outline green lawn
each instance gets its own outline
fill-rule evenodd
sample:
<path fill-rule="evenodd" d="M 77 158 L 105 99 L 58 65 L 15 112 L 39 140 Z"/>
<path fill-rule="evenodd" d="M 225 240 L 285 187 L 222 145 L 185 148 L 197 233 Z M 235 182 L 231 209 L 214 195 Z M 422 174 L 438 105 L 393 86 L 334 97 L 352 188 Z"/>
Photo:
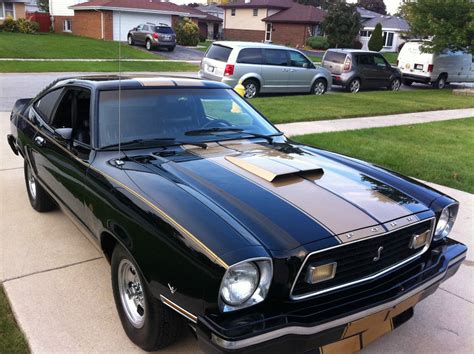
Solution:
<path fill-rule="evenodd" d="M 2 286 L 0 286 L 0 353 L 29 353 L 28 345 L 21 331 L 18 326 L 12 313 L 7 299 Z"/>
<path fill-rule="evenodd" d="M 320 96 L 310 95 L 275 96 L 252 99 L 250 102 L 274 123 L 282 123 L 302 121 L 310 121 L 356 117 L 381 115 L 436 110 L 474 107 L 474 100 L 470 97 L 453 95 L 451 90 L 420 89 L 416 90 L 394 92 L 383 90 L 379 91 L 361 92 L 356 94 L 344 93 L 331 93 Z"/>
<path fill-rule="evenodd" d="M 0 62 L 0 72 L 119 72 L 119 62 L 30 62 L 8 61 L 6 62 Z M 199 69 L 197 65 L 179 62 L 165 62 L 122 62 L 120 68 L 122 72 L 164 72 L 184 71 L 195 72 Z"/>
<path fill-rule="evenodd" d="M 384 53 L 381 53 L 387 60 L 389 63 L 395 65 L 398 58 L 398 53 L 394 52 L 388 52 Z"/>
<path fill-rule="evenodd" d="M 199 42 L 198 45 L 200 47 L 195 48 L 203 52 L 206 52 L 208 48 L 213 42 L 214 41 L 207 40 L 204 42 Z"/>
<path fill-rule="evenodd" d="M 307 55 L 308 58 L 312 61 L 317 63 L 321 63 L 322 59 L 322 57 L 313 55 Z"/>
<path fill-rule="evenodd" d="M 293 138 L 301 142 L 348 155 L 377 164 L 409 176 L 474 193 L 474 118 L 394 127 L 366 129 L 351 131 L 306 135 Z"/>
<path fill-rule="evenodd" d="M 48 33 L 34 34 L 28 34 L 0 32 L 0 57 L 7 58 L 29 58 L 72 59 L 114 59 L 118 58 L 119 48 L 118 42 L 110 41 L 97 40 L 89 38 L 63 34 Z M 128 46 L 127 44 L 121 44 L 121 57 L 129 59 L 164 59 L 161 57 L 141 50 L 135 47 Z"/>

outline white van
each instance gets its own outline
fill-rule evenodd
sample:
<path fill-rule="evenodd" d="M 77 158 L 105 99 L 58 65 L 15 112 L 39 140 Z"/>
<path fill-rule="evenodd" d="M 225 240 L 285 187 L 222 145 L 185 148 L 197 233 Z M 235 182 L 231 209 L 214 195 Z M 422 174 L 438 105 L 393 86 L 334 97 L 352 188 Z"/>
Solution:
<path fill-rule="evenodd" d="M 409 86 L 414 82 L 429 84 L 436 88 L 444 88 L 448 82 L 474 82 L 474 64 L 472 54 L 461 51 L 454 51 L 446 50 L 440 53 L 435 54 L 431 53 L 421 53 L 421 47 L 424 41 L 411 41 L 404 44 L 399 54 L 397 64 L 402 73 L 402 80 L 403 84 Z"/>

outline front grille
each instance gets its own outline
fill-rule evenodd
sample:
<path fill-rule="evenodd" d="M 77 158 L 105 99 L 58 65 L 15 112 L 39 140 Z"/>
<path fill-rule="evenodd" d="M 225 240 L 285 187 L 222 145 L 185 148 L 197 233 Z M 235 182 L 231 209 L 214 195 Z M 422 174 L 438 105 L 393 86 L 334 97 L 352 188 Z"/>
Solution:
<path fill-rule="evenodd" d="M 333 290 L 376 277 L 376 276 L 389 270 L 426 251 L 427 247 L 412 250 L 409 246 L 413 234 L 420 234 L 428 230 L 433 231 L 433 226 L 434 219 L 428 219 L 398 230 L 374 237 L 338 246 L 334 248 L 310 254 L 305 260 L 292 289 L 291 296 L 294 299 L 304 298 Z M 325 264 L 337 261 L 336 273 L 334 278 L 317 284 L 310 284 L 305 281 L 305 277 L 308 266 Z M 378 252 L 379 247 L 383 247 L 380 258 L 377 262 L 373 260 Z"/>

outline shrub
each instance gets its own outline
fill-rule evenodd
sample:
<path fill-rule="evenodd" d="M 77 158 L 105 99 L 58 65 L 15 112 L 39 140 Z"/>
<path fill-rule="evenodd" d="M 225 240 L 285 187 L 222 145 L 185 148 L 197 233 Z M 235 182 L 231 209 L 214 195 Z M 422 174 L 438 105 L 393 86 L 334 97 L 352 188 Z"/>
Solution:
<path fill-rule="evenodd" d="M 204 35 L 200 33 L 199 34 L 199 41 L 201 42 L 205 42 L 207 39 L 208 38 Z"/>
<path fill-rule="evenodd" d="M 306 41 L 306 45 L 312 48 L 313 49 L 321 49 L 325 50 L 329 48 L 329 43 L 326 37 L 320 36 L 312 36 L 314 37 L 309 37 Z"/>
<path fill-rule="evenodd" d="M 8 32 L 16 32 L 17 30 L 17 25 L 15 20 L 11 17 L 8 17 L 4 20 L 3 25 L 3 31 Z"/>
<path fill-rule="evenodd" d="M 368 45 L 369 50 L 378 52 L 382 49 L 384 44 L 382 30 L 382 25 L 379 23 L 377 23 L 373 32 L 372 35 L 369 40 Z"/>
<path fill-rule="evenodd" d="M 354 39 L 352 43 L 352 48 L 355 49 L 362 49 L 363 45 L 358 39 Z"/>
<path fill-rule="evenodd" d="M 39 24 L 36 22 L 28 20 L 28 19 L 27 19 L 22 18 L 18 19 L 16 24 L 17 26 L 17 30 L 22 33 L 28 34 L 32 34 L 37 32 L 39 29 Z"/>
<path fill-rule="evenodd" d="M 199 42 L 199 29 L 197 25 L 188 18 L 184 18 L 181 22 L 179 22 L 175 29 L 177 42 L 178 44 L 188 46 L 196 46 Z"/>

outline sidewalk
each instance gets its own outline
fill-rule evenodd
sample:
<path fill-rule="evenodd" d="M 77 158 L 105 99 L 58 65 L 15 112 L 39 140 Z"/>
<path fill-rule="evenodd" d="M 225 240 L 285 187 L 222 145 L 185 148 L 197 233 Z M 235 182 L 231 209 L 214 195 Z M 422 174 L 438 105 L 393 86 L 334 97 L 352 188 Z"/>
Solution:
<path fill-rule="evenodd" d="M 356 118 L 342 119 L 322 121 L 302 122 L 278 124 L 277 128 L 284 132 L 286 136 L 291 136 L 307 134 L 331 132 L 369 128 L 405 125 L 416 124 L 439 121 L 474 117 L 474 108 L 465 109 L 443 110 L 391 115 Z"/>
<path fill-rule="evenodd" d="M 0 281 L 4 286 L 17 321 L 24 332 L 33 353 L 60 352 L 116 352 L 139 353 L 143 352 L 129 341 L 122 329 L 114 304 L 110 282 L 110 267 L 100 253 L 61 211 L 39 214 L 29 206 L 23 175 L 23 160 L 12 154 L 4 138 L 9 128 L 8 113 L 0 113 L 0 158 Z M 437 292 L 416 307 L 414 318 L 393 332 L 379 339 L 361 353 L 392 353 L 396 352 L 415 353 L 432 353 L 436 352 L 465 353 L 474 353 L 474 253 L 470 251 L 467 260 L 455 276 L 440 287 Z M 473 229 L 474 195 L 441 186 L 430 184 L 458 199 L 462 203 L 458 219 L 451 236 L 468 244 L 472 251 L 474 246 Z M 162 353 L 199 353 L 196 342 L 187 330 L 184 338 Z"/>
<path fill-rule="evenodd" d="M 0 62 L 3 61 L 10 61 L 33 62 L 120 62 L 179 62 L 183 62 L 188 63 L 199 64 L 201 60 L 191 60 L 169 59 L 119 59 L 121 60 L 115 59 L 59 59 L 37 58 L 0 58 Z"/>

